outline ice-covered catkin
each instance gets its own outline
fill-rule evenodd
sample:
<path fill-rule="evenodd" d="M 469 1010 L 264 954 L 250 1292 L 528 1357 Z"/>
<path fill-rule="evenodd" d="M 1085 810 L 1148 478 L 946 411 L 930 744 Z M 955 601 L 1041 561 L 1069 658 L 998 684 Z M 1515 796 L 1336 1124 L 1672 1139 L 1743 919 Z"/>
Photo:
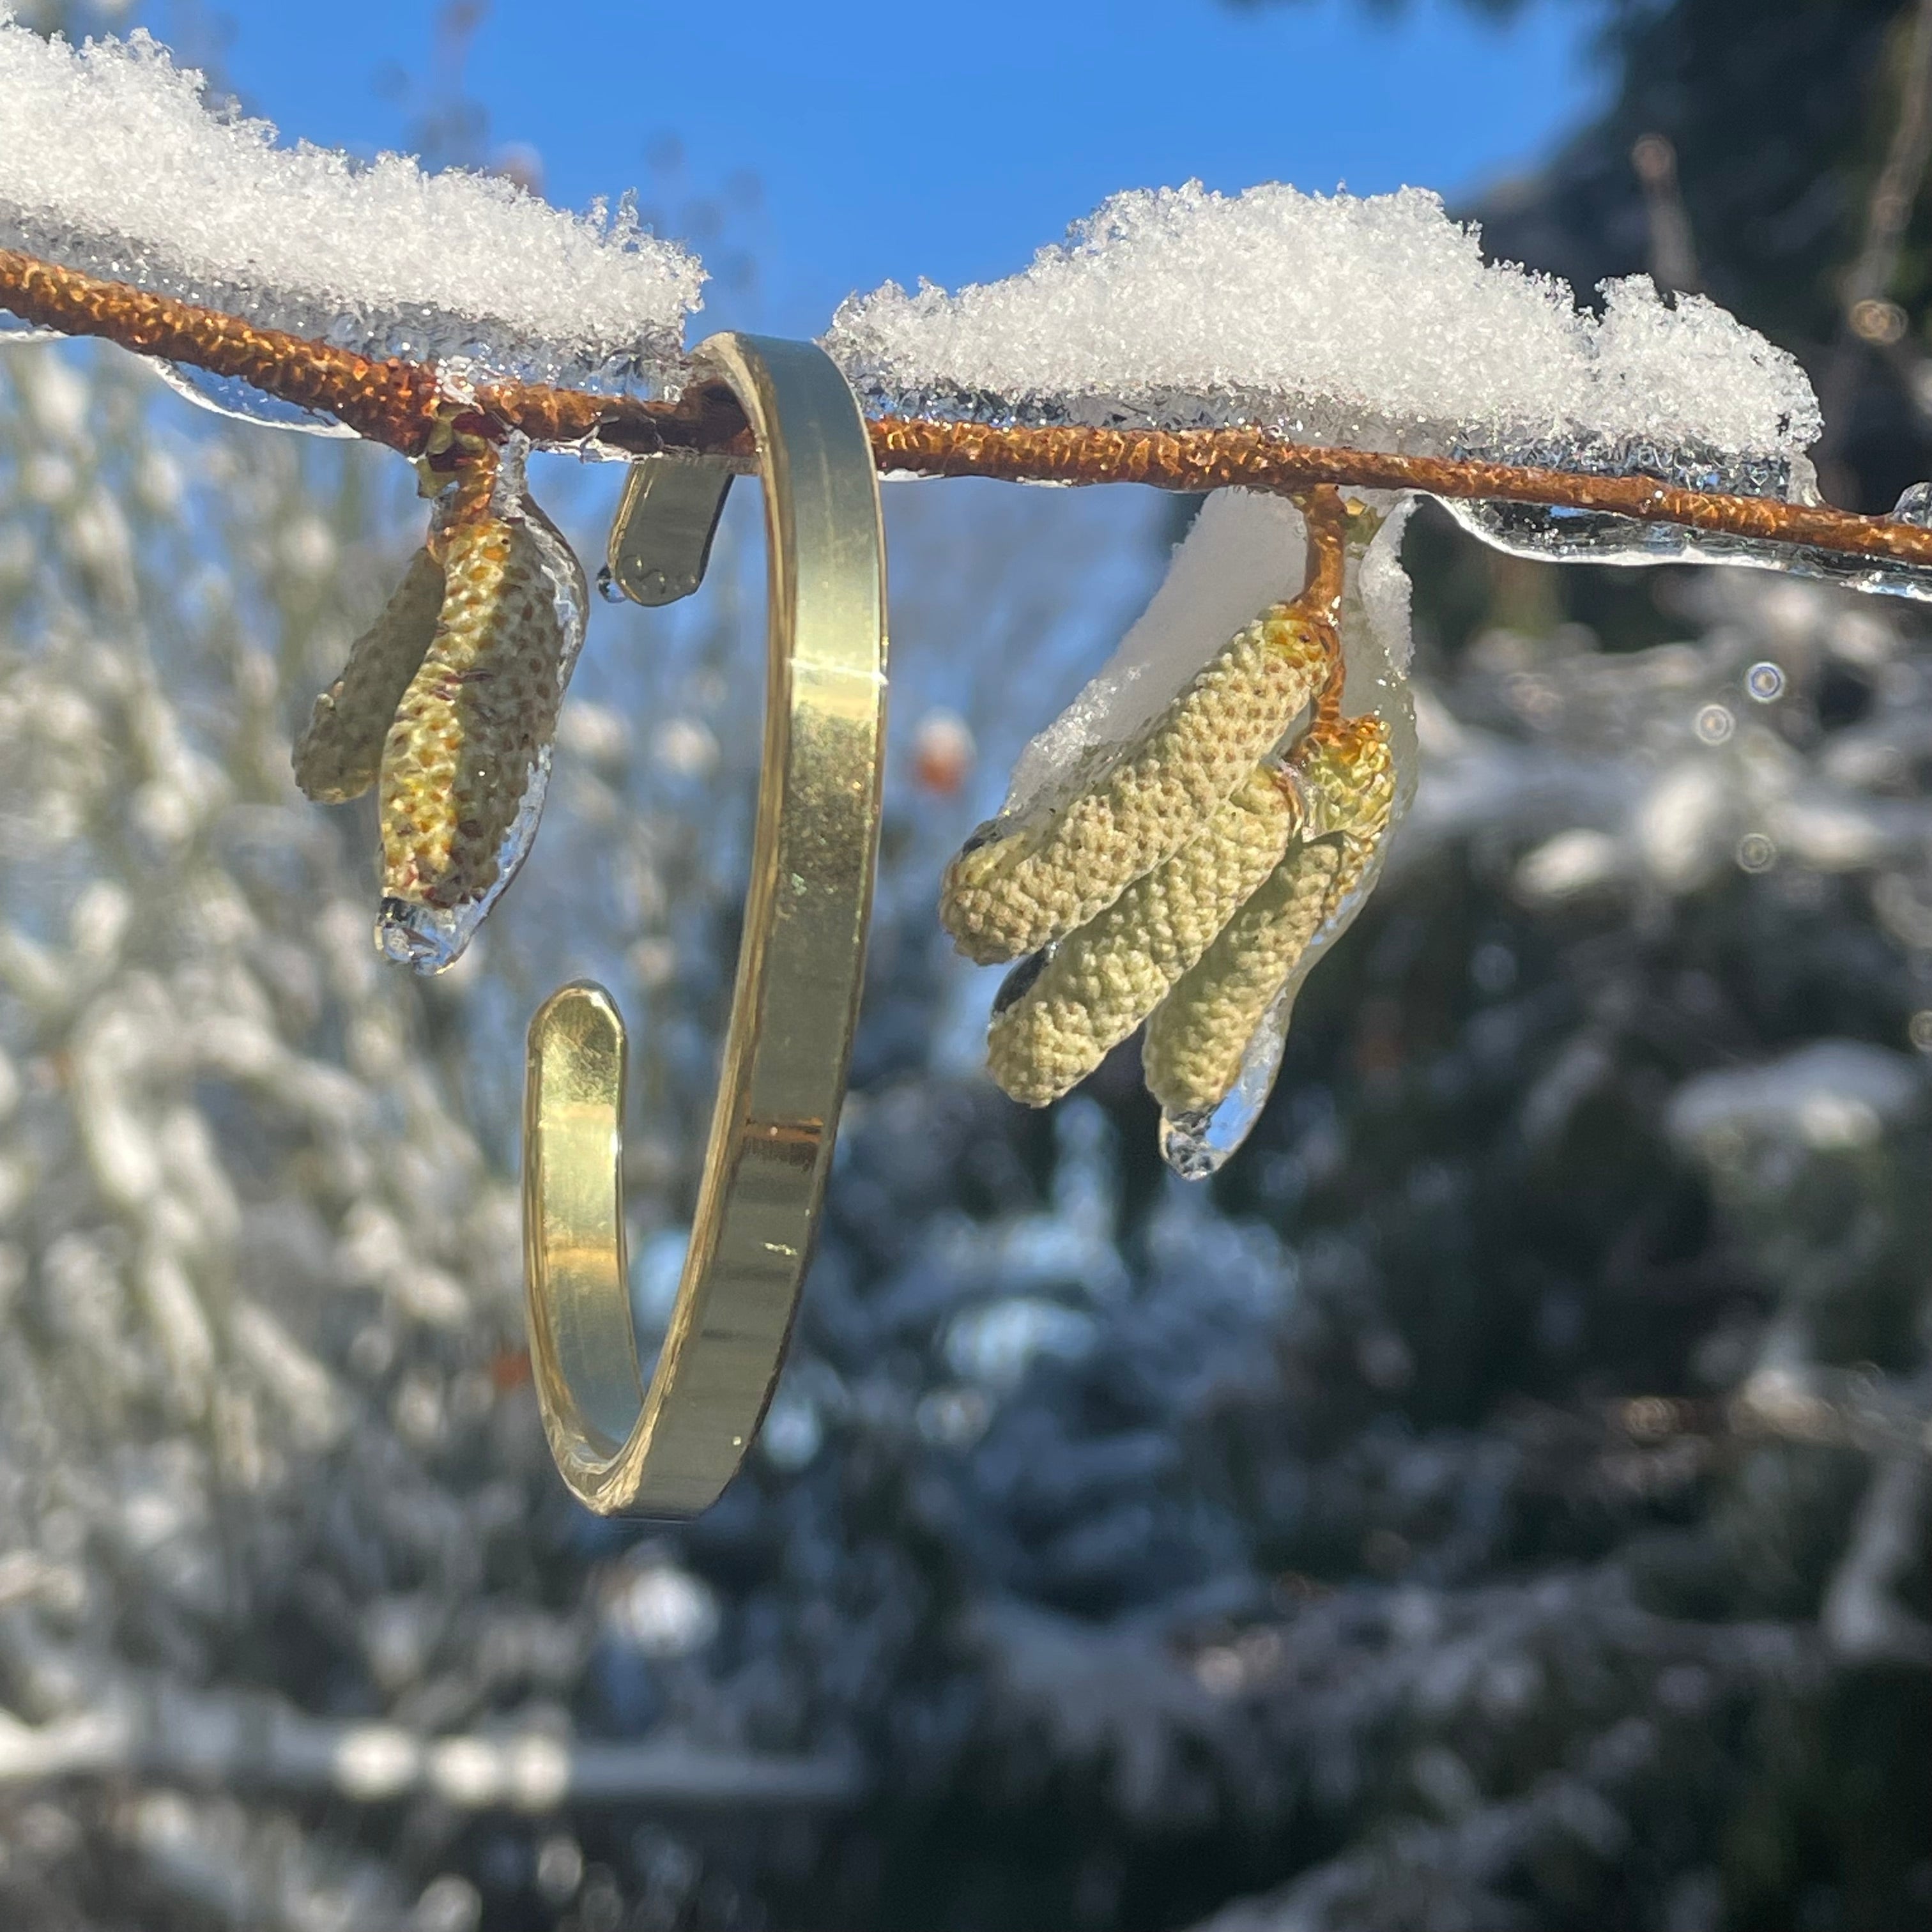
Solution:
<path fill-rule="evenodd" d="M 1395 795 L 1395 770 L 1384 724 L 1370 715 L 1312 734 L 1296 754 L 1305 814 L 1303 830 L 1277 869 L 1234 916 L 1194 967 L 1182 976 L 1149 1022 L 1142 1054 L 1146 1086 L 1169 1117 L 1204 1112 L 1218 1105 L 1234 1087 L 1246 1049 L 1276 1001 L 1298 977 L 1311 949 L 1360 886 L 1389 824 Z"/>
<path fill-rule="evenodd" d="M 439 414 L 416 467 L 434 506 L 428 538 L 377 622 L 355 645 L 341 677 L 319 700 L 292 758 L 298 782 L 310 796 L 337 802 L 378 785 L 382 898 L 375 926 L 378 950 L 422 972 L 439 972 L 454 963 L 530 850 L 542 806 L 561 698 L 584 634 L 588 599 L 583 572 L 568 545 L 528 495 L 524 470 L 529 445 L 453 398 Z"/>
<path fill-rule="evenodd" d="M 941 920 L 962 952 L 981 964 L 1018 958 L 1076 929 L 1185 844 L 1281 738 L 1324 682 L 1336 647 L 1332 625 L 1300 602 L 1274 605 L 1226 645 L 1125 754 L 1088 788 L 1039 822 L 964 849 L 947 869 L 941 896 Z"/>
<path fill-rule="evenodd" d="M 994 1080 L 1014 1100 L 1042 1107 L 1064 1094 L 1097 1066 L 1107 1052 L 1138 1025 L 1280 863 L 1300 820 L 1300 799 L 1284 771 L 1267 765 L 1257 769 L 1192 842 L 1136 881 L 1090 922 L 1060 941 L 1018 995 L 997 1008 L 988 1031 L 988 1066 Z"/>
<path fill-rule="evenodd" d="M 442 910 L 481 898 L 498 880 L 503 850 L 554 736 L 565 668 L 567 638 L 558 614 L 554 574 L 562 540 L 526 498 L 515 514 L 495 507 L 450 520 L 440 538 L 446 586 L 436 634 L 403 697 L 384 747 L 380 803 L 385 896 Z"/>
<path fill-rule="evenodd" d="M 298 784 L 306 796 L 322 802 L 344 802 L 361 796 L 376 783 L 391 723 L 435 635 L 446 586 L 442 565 L 426 545 L 415 555 L 401 583 L 373 625 L 352 645 L 343 674 L 316 701 L 308 724 L 293 748 L 293 768 Z"/>
<path fill-rule="evenodd" d="M 1296 498 L 1307 535 L 1306 578 L 1296 598 L 1272 604 L 1219 649 L 1160 712 L 1108 754 L 1096 770 L 1079 772 L 1054 804 L 983 826 L 949 866 L 942 887 L 940 919 L 962 952 L 982 964 L 1022 958 L 1075 931 L 1192 839 L 1332 682 L 1340 659 L 1336 624 L 1342 590 L 1349 513 L 1338 491 L 1324 484 Z"/>

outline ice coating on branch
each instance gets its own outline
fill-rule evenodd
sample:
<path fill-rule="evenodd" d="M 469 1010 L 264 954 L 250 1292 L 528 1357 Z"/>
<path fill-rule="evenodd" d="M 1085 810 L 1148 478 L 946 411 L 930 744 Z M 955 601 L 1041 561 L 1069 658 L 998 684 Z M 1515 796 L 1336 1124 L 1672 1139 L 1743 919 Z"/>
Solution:
<path fill-rule="evenodd" d="M 1703 298 L 1684 296 L 1667 307 L 1644 277 L 1607 285 L 1602 318 L 1579 309 L 1562 280 L 1483 262 L 1477 228 L 1450 220 L 1437 195 L 1414 188 L 1368 198 L 1314 196 L 1272 183 L 1228 197 L 1191 182 L 1180 188 L 1117 194 L 1016 277 L 949 293 L 928 284 L 911 295 L 893 283 L 842 305 L 826 342 L 873 409 L 988 420 L 1186 427 L 1249 424 L 1301 440 L 1424 454 L 1496 453 L 1534 446 L 1564 452 L 1574 467 L 1670 466 L 1690 478 L 1715 470 L 1733 487 L 1808 488 L 1808 470 L 1792 468 L 1822 427 L 1815 397 L 1797 362 Z"/>
<path fill-rule="evenodd" d="M 427 175 L 412 158 L 386 154 L 370 165 L 310 145 L 280 148 L 272 124 L 212 110 L 202 99 L 202 79 L 143 32 L 74 46 L 40 38 L 0 10 L 0 101 L 4 101 L 4 138 L 0 140 L 0 244 L 240 315 L 254 322 L 374 355 L 468 360 L 482 373 L 652 394 L 676 380 L 685 314 L 698 306 L 703 271 L 694 255 L 643 231 L 628 202 L 580 216 L 556 209 L 507 180 L 462 170 Z"/>
<path fill-rule="evenodd" d="M 1932 602 L 1932 567 L 1906 560 L 1864 556 L 1799 543 L 1699 530 L 1670 523 L 1649 523 L 1604 512 L 1573 510 L 1511 502 L 1442 499 L 1446 511 L 1469 532 L 1496 549 L 1530 558 L 1621 566 L 1646 566 L 1679 561 L 1762 568 L 1863 592 Z M 1920 482 L 1903 492 L 1888 520 L 1924 529 L 1932 520 L 1932 485 Z M 1740 473 L 1723 469 L 1688 481 L 1713 488 L 1786 494 L 1758 475 L 1762 466 L 1751 465 Z M 1809 463 L 1802 460 L 1792 467 L 1788 494 L 1795 501 L 1814 501 Z M 1525 449 L 1504 452 L 1505 460 L 1533 463 L 1564 460 L 1562 452 Z M 1654 470 L 1661 466 L 1639 461 L 1630 466 Z"/>

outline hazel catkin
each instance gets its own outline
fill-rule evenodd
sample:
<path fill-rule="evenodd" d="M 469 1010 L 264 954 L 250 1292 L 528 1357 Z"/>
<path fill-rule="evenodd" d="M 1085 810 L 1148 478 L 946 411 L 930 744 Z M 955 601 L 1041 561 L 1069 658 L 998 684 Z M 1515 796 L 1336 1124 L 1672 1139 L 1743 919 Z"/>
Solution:
<path fill-rule="evenodd" d="M 1279 767 L 1258 767 L 1190 842 L 1132 884 L 1090 920 L 1060 940 L 1022 992 L 997 1009 L 988 1031 L 988 1067 L 995 1082 L 1012 1098 L 1035 1107 L 1050 1103 L 1093 1071 L 1109 1049 L 1133 1030 L 1209 946 L 1226 922 L 1277 867 L 1300 820 L 1299 797 Z"/>
<path fill-rule="evenodd" d="M 307 796 L 321 802 L 345 802 L 361 796 L 376 783 L 391 722 L 434 636 L 444 596 L 443 566 L 426 545 L 416 551 L 399 586 L 369 629 L 355 640 L 340 676 L 315 700 L 310 720 L 293 748 L 292 764 L 298 785 Z"/>
<path fill-rule="evenodd" d="M 1076 930 L 1186 844 L 1287 731 L 1326 681 L 1337 648 L 1332 624 L 1300 602 L 1274 604 L 1225 645 L 1138 740 L 1071 800 L 1003 834 L 997 821 L 952 862 L 942 886 L 940 918 L 962 952 L 980 964 L 1019 958 Z"/>
<path fill-rule="evenodd" d="M 446 588 L 435 634 L 398 704 L 382 750 L 380 812 L 383 893 L 388 898 L 445 910 L 482 897 L 497 880 L 504 848 L 554 735 L 568 640 L 558 611 L 554 574 L 562 542 L 526 499 L 521 514 L 482 514 L 452 523 L 441 538 Z"/>
<path fill-rule="evenodd" d="M 1274 1006 L 1312 964 L 1312 946 L 1333 936 L 1332 922 L 1346 910 L 1375 859 L 1393 811 L 1396 778 L 1386 728 L 1374 716 L 1363 716 L 1310 736 L 1294 758 L 1304 800 L 1304 826 L 1280 865 L 1174 987 L 1150 1020 L 1142 1052 L 1148 1089 L 1170 1118 L 1211 1111 L 1234 1088 L 1248 1046 Z"/>

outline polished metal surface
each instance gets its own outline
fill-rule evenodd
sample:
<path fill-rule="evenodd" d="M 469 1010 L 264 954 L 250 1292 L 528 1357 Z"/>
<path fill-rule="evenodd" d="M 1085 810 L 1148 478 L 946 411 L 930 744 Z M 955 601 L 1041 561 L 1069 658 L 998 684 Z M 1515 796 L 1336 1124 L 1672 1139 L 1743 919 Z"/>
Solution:
<path fill-rule="evenodd" d="M 662 606 L 692 595 L 701 584 L 734 473 L 726 458 L 676 452 L 638 458 L 631 464 L 609 540 L 606 567 L 609 579 L 628 599 L 647 606 Z"/>
<path fill-rule="evenodd" d="M 874 463 L 856 401 L 832 363 L 814 346 L 728 333 L 698 350 L 698 377 L 728 384 L 746 410 L 759 446 L 768 551 L 769 664 L 763 778 L 742 942 L 694 1229 L 671 1324 L 647 1388 L 638 1364 L 629 1302 L 621 1192 L 623 1025 L 608 993 L 585 982 L 564 987 L 540 1008 L 530 1029 L 524 1153 L 526 1272 L 532 1364 L 547 1432 L 558 1466 L 578 1498 L 598 1512 L 683 1517 L 705 1508 L 738 1468 L 769 1402 L 812 1246 L 845 1084 L 862 968 L 879 829 L 886 684 L 884 549 Z"/>

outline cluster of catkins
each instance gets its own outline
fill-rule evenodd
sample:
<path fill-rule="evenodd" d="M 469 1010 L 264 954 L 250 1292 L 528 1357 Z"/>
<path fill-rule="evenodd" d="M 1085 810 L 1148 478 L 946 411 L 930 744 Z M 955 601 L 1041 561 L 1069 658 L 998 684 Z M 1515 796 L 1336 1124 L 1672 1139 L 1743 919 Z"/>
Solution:
<path fill-rule="evenodd" d="M 1250 1047 L 1293 991 L 1314 947 L 1365 882 L 1394 808 L 1396 775 L 1385 724 L 1375 715 L 1343 718 L 1338 620 L 1351 522 L 1364 514 L 1325 485 L 1299 501 L 1310 533 L 1307 580 L 1294 600 L 1273 604 L 1226 644 L 1145 729 L 1047 808 L 980 826 L 947 869 L 941 917 L 961 951 L 981 964 L 1019 961 L 997 995 L 988 1041 L 992 1077 L 1016 1100 L 1043 1106 L 1069 1091 L 1144 1020 L 1146 1084 L 1170 1120 L 1208 1115 L 1236 1088 Z"/>
<path fill-rule="evenodd" d="M 1310 545 L 1306 584 L 1294 600 L 1274 604 L 1225 644 L 1150 724 L 1047 808 L 982 826 L 947 870 L 940 914 L 962 951 L 980 963 L 1019 961 L 999 993 L 988 1036 L 991 1073 L 1014 1099 L 1042 1106 L 1066 1093 L 1145 1020 L 1145 1079 L 1170 1120 L 1205 1120 L 1237 1086 L 1250 1053 L 1369 876 L 1395 806 L 1396 773 L 1385 724 L 1373 714 L 1345 718 L 1338 622 L 1348 542 L 1369 514 L 1325 485 L 1300 499 Z M 379 788 L 382 894 L 376 937 L 389 956 L 432 972 L 452 963 L 527 854 L 547 785 L 557 712 L 584 631 L 584 578 L 568 547 L 526 492 L 521 442 L 493 441 L 481 419 L 451 406 L 418 466 L 434 506 L 430 532 L 397 591 L 316 707 L 293 754 L 297 781 L 310 798 L 340 802 Z"/>
<path fill-rule="evenodd" d="M 340 803 L 379 786 L 382 887 L 376 941 L 388 956 L 431 972 L 452 964 L 527 854 L 547 788 L 558 711 L 585 630 L 586 604 L 584 575 L 568 544 L 527 493 L 523 439 L 493 442 L 481 418 L 453 407 L 440 416 L 418 472 L 434 506 L 430 534 L 375 624 L 355 642 L 342 675 L 320 698 L 292 754 L 296 781 L 310 799 Z"/>

